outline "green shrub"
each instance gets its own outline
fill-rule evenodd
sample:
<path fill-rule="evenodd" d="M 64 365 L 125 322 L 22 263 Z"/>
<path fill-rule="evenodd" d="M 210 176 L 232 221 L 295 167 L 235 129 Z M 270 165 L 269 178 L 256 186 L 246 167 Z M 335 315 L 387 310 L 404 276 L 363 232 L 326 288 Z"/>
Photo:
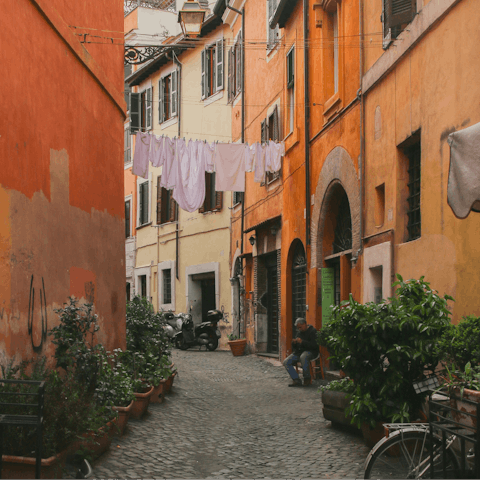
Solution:
<path fill-rule="evenodd" d="M 350 394 L 354 392 L 355 388 L 355 384 L 351 379 L 347 378 L 343 378 L 343 379 L 331 381 L 326 385 L 320 386 L 319 390 L 323 392 L 324 391 L 335 391 L 342 392 Z"/>
<path fill-rule="evenodd" d="M 423 378 L 425 370 L 434 370 L 442 356 L 435 346 L 448 326 L 450 313 L 447 307 L 447 300 L 454 300 L 448 296 L 440 297 L 424 279 L 403 281 L 401 276 L 397 275 L 398 281 L 392 285 L 398 287 L 393 298 L 378 304 L 368 303 L 364 305 L 357 302 L 350 295 L 350 300 L 334 307 L 332 321 L 319 332 L 318 339 L 320 345 L 326 346 L 343 371 L 354 381 L 355 387 L 348 412 L 359 427 L 362 422 L 366 422 L 373 426 L 377 421 L 396 422 L 405 422 L 413 419 L 421 404 L 424 396 L 415 394 L 413 382 Z"/>

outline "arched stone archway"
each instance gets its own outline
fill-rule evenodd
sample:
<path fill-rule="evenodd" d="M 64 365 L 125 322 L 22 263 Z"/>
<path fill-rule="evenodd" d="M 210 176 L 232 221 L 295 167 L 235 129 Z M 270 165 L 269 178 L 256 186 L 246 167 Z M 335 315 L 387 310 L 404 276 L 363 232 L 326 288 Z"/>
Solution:
<path fill-rule="evenodd" d="M 360 231 L 360 187 L 357 172 L 350 156 L 343 147 L 337 146 L 327 155 L 318 180 L 315 192 L 315 203 L 312 214 L 311 233 L 311 268 L 321 269 L 323 265 L 323 244 L 322 240 L 325 226 L 325 220 L 329 212 L 330 202 L 335 194 L 339 185 L 344 189 L 347 195 L 350 208 L 352 235 L 352 260 L 356 258 L 361 246 Z"/>

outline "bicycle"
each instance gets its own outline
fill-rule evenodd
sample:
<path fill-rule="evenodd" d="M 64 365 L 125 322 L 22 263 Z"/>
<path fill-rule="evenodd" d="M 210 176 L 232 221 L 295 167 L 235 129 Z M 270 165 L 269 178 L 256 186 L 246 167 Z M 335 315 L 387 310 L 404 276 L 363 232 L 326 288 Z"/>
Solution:
<path fill-rule="evenodd" d="M 364 478 L 390 479 L 397 478 L 401 479 L 422 478 L 477 478 L 469 467 L 476 460 L 471 448 L 468 454 L 465 454 L 465 439 L 461 444 L 461 465 L 454 450 L 458 447 L 458 438 L 465 438 L 469 441 L 476 441 L 471 437 L 466 437 L 459 424 L 450 420 L 449 410 L 451 410 L 449 396 L 432 392 L 432 382 L 424 389 L 416 387 L 417 393 L 424 391 L 430 391 L 429 411 L 430 423 L 394 423 L 384 424 L 386 435 L 371 450 L 366 460 Z M 443 432 L 441 437 L 436 431 L 437 427 Z M 449 424 L 456 427 L 447 428 Z M 478 473 L 478 464 L 475 468 Z"/>

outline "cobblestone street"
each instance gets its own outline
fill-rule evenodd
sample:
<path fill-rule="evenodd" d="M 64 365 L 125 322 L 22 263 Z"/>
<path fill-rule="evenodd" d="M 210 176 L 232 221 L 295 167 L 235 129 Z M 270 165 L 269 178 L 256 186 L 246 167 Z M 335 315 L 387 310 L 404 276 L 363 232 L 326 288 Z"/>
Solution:
<path fill-rule="evenodd" d="M 93 476 L 97 478 L 363 478 L 363 462 L 369 452 L 361 436 L 331 427 L 331 423 L 323 419 L 318 380 L 309 388 L 286 388 L 290 381 L 287 373 L 281 363 L 254 356 L 233 357 L 231 353 L 222 351 L 209 352 L 195 350 L 173 351 L 173 359 L 178 370 L 171 394 L 167 395 L 164 403 L 150 405 L 148 412 L 142 420 L 130 420 L 124 436 L 115 438 L 109 451 L 93 464 Z"/>

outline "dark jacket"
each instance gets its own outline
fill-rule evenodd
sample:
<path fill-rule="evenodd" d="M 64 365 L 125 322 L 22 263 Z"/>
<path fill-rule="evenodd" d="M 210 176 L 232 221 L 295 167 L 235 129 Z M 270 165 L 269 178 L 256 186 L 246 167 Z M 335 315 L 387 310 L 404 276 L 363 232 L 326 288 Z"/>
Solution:
<path fill-rule="evenodd" d="M 317 354 L 319 353 L 319 346 L 316 339 L 317 334 L 317 330 L 313 326 L 309 325 L 305 331 L 303 332 L 297 330 L 296 338 L 302 338 L 302 343 L 295 346 L 295 350 L 306 351 L 306 350 Z"/>

